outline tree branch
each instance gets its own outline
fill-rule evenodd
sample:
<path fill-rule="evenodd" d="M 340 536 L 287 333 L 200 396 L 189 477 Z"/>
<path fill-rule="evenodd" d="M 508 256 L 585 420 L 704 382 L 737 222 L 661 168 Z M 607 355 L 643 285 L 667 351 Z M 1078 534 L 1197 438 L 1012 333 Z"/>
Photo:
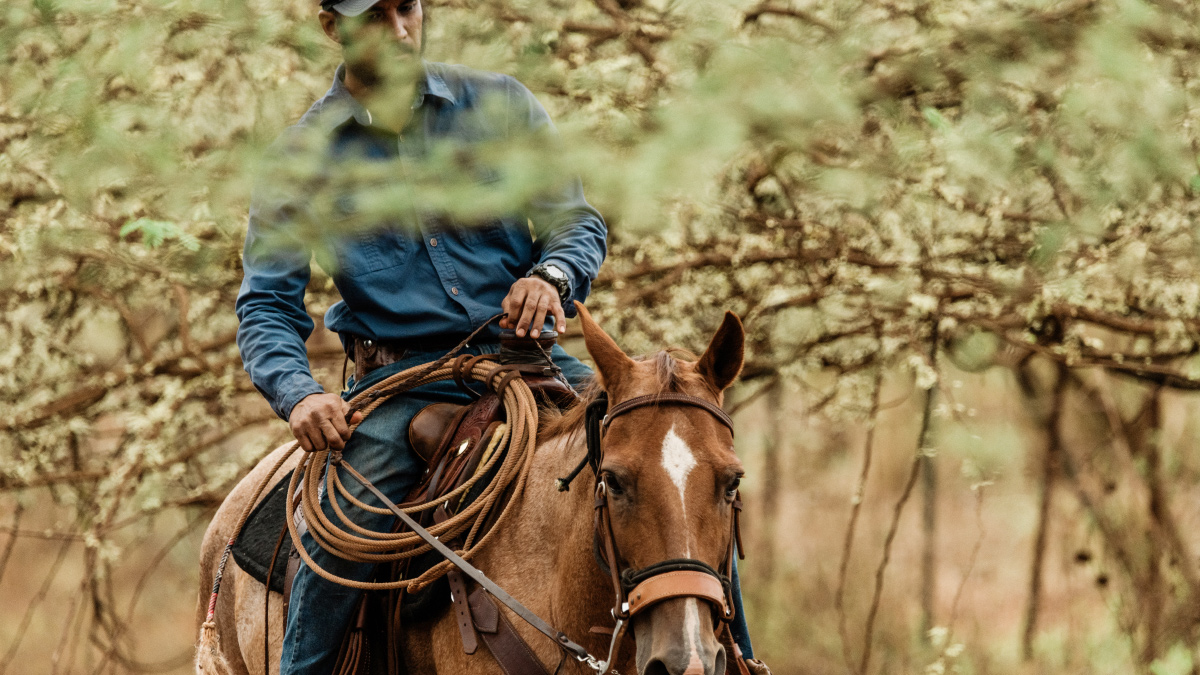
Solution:
<path fill-rule="evenodd" d="M 848 634 L 844 599 L 848 567 L 851 556 L 854 538 L 865 492 L 865 487 L 873 457 L 875 432 L 879 423 L 878 417 L 882 385 L 882 367 L 876 370 L 871 407 L 868 414 L 868 424 L 861 467 L 851 501 L 851 512 L 843 540 L 842 552 L 838 572 L 838 579 L 835 595 L 835 608 L 838 618 L 838 629 L 842 644 L 843 656 L 848 672 L 855 673 L 855 667 Z"/>
<path fill-rule="evenodd" d="M 828 34 L 836 33 L 836 28 L 832 24 L 810 12 L 794 8 L 777 6 L 768 1 L 752 9 L 743 16 L 743 25 L 757 22 L 762 16 L 773 15 L 793 18 L 820 28 Z"/>

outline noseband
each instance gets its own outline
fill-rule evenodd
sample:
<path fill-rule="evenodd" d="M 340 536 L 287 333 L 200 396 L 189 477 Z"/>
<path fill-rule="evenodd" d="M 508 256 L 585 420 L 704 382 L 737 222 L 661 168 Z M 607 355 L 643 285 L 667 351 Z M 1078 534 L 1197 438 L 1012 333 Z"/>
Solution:
<path fill-rule="evenodd" d="M 733 512 L 729 544 L 720 572 L 701 560 L 686 558 L 665 560 L 638 570 L 619 568 L 620 558 L 612 528 L 607 485 L 601 477 L 600 468 L 603 457 L 602 440 L 611 422 L 618 416 L 639 408 L 666 405 L 694 407 L 706 411 L 733 433 L 732 419 L 720 407 L 704 399 L 686 394 L 670 393 L 637 397 L 624 401 L 609 408 L 607 394 L 601 393 L 585 410 L 585 424 L 588 454 L 587 461 L 596 477 L 594 506 L 595 512 L 594 549 L 598 564 L 611 576 L 616 597 L 612 613 L 617 623 L 611 650 L 615 648 L 626 626 L 634 617 L 658 603 L 675 598 L 695 598 L 708 603 L 721 623 L 720 631 L 735 616 L 731 582 L 735 548 L 741 556 L 740 531 L 740 492 L 732 503 Z"/>

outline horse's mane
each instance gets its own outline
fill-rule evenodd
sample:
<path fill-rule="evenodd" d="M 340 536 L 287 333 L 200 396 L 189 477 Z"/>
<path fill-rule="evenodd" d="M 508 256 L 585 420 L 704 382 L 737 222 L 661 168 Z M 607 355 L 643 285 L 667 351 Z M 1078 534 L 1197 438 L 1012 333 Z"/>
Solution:
<path fill-rule="evenodd" d="M 586 408 L 604 391 L 594 373 L 580 393 L 580 400 L 566 410 L 561 412 L 552 408 L 543 409 L 538 430 L 539 442 L 548 440 L 564 434 L 582 430 Z M 656 394 L 682 391 L 683 379 L 677 367 L 677 356 L 686 360 L 696 360 L 696 355 L 689 351 L 681 348 L 670 347 L 649 355 L 633 358 L 639 362 L 650 362 L 654 363 L 657 382 Z"/>

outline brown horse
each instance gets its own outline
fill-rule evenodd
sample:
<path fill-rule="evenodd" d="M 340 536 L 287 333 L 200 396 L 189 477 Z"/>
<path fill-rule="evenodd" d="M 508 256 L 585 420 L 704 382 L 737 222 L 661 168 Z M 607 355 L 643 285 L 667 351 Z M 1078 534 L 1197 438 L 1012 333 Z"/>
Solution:
<path fill-rule="evenodd" d="M 720 570 L 730 546 L 732 505 L 743 468 L 733 449 L 731 432 L 708 412 L 695 406 L 641 407 L 613 420 L 605 435 L 601 473 L 607 486 L 613 534 L 622 568 L 640 569 L 664 560 L 690 557 Z M 557 492 L 554 479 L 567 475 L 585 453 L 583 405 L 577 405 L 562 415 L 544 419 L 525 497 L 504 528 L 472 562 L 533 611 L 603 659 L 610 638 L 591 631 L 596 626 L 612 627 L 613 585 L 597 566 L 593 551 L 593 478 L 585 472 L 569 492 Z M 688 362 L 665 350 L 642 360 L 629 358 L 579 304 L 585 343 L 597 367 L 597 381 L 584 398 L 593 399 L 603 389 L 613 405 L 635 397 L 676 391 L 720 405 L 723 392 L 741 371 L 744 337 L 741 322 L 729 312 L 701 358 Z M 644 675 L 722 675 L 726 667 L 726 652 L 715 636 L 716 620 L 708 605 L 694 598 L 672 598 L 633 618 L 634 651 L 627 649 L 614 663 L 617 672 Z M 264 587 L 230 561 L 215 614 L 222 648 L 231 675 L 261 674 L 266 660 L 272 673 L 277 673 L 284 622 L 281 597 L 272 594 L 268 660 L 264 658 Z M 405 626 L 403 651 L 410 673 L 499 674 L 501 669 L 485 648 L 467 656 L 452 612 L 447 611 L 432 621 Z M 282 453 L 281 447 L 261 462 L 229 495 L 206 532 L 202 551 L 199 620 L 203 623 L 212 579 L 223 548 L 254 488 Z M 502 610 L 552 673 L 563 653 L 553 644 L 510 612 Z M 559 673 L 593 672 L 570 658 Z"/>

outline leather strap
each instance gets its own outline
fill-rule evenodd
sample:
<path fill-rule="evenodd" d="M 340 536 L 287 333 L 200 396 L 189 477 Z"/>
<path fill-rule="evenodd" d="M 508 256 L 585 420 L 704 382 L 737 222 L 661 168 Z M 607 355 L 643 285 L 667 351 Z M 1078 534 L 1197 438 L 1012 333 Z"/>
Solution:
<path fill-rule="evenodd" d="M 725 621 L 718 632 L 718 639 L 726 648 L 727 659 L 726 660 L 726 675 L 752 675 L 738 644 L 733 638 L 729 623 Z"/>
<path fill-rule="evenodd" d="M 285 523 L 274 549 L 267 572 L 264 593 L 264 609 L 263 636 L 264 640 L 263 654 L 264 672 L 269 674 L 270 670 L 269 646 L 270 642 L 270 619 L 271 581 L 274 575 L 277 559 L 284 540 L 289 533 Z M 287 599 L 285 596 L 284 613 L 285 623 L 287 614 Z"/>
<path fill-rule="evenodd" d="M 628 619 L 627 609 L 623 586 L 620 581 L 619 572 L 619 560 L 616 552 L 615 537 L 612 531 L 607 508 L 607 485 L 602 481 L 597 483 L 594 505 L 595 513 L 594 524 L 595 536 L 602 540 L 603 548 L 595 547 L 597 551 L 604 556 L 604 562 L 611 576 L 615 594 L 614 608 L 613 612 L 614 618 Z"/>
<path fill-rule="evenodd" d="M 503 397 L 505 391 L 510 383 L 514 380 L 522 376 L 521 372 L 514 367 L 500 366 L 490 379 L 494 390 L 498 396 Z M 498 382 L 494 378 L 496 373 L 503 372 Z"/>
<path fill-rule="evenodd" d="M 486 592 L 480 587 L 471 593 L 469 600 L 471 610 L 483 640 L 506 675 L 549 675 L 548 671 Z"/>
<path fill-rule="evenodd" d="M 641 407 L 654 406 L 666 404 L 671 405 L 685 405 L 703 409 L 710 413 L 733 433 L 733 421 L 724 410 L 716 404 L 701 398 L 685 394 L 673 393 L 668 393 L 640 396 L 623 401 L 609 408 L 602 425 L 603 430 L 607 430 L 613 419 L 622 414 Z"/>
<path fill-rule="evenodd" d="M 334 675 L 365 675 L 370 665 L 370 647 L 365 635 L 367 599 L 365 594 L 359 599 L 355 621 L 344 634 L 334 666 Z"/>
<path fill-rule="evenodd" d="M 450 569 L 447 574 L 447 578 L 455 613 L 455 617 L 459 627 L 463 644 L 465 654 L 474 654 L 478 645 L 477 636 L 473 624 L 467 598 L 466 585 L 461 573 L 456 569 Z M 449 514 L 446 505 L 442 504 L 434 511 L 433 518 L 435 523 L 440 524 L 449 518 Z"/>
<path fill-rule="evenodd" d="M 299 569 L 301 562 L 301 558 L 298 550 L 293 547 L 289 554 L 287 565 L 285 571 L 283 595 L 283 609 L 285 618 L 289 611 L 291 594 L 294 581 Z"/>
<path fill-rule="evenodd" d="M 476 390 L 469 387 L 468 382 L 469 378 L 467 374 L 471 372 L 479 362 L 486 360 L 493 360 L 495 355 L 486 353 L 477 355 L 464 354 L 457 357 L 451 365 L 451 373 L 454 378 L 456 383 L 473 397 L 478 398 L 480 394 Z"/>
<path fill-rule="evenodd" d="M 673 598 L 686 597 L 695 598 L 709 602 L 724 615 L 728 613 L 724 588 L 720 580 L 708 573 L 688 570 L 680 570 L 657 574 L 646 579 L 631 590 L 628 595 L 629 617 L 633 617 L 656 604 Z"/>
<path fill-rule="evenodd" d="M 727 623 L 733 620 L 736 613 L 736 609 L 733 599 L 733 588 L 732 583 L 735 563 L 734 559 L 735 553 L 740 559 L 744 559 L 744 550 L 741 543 L 740 516 L 742 509 L 741 494 L 738 490 L 732 504 L 730 543 L 726 552 L 724 573 L 730 584 L 727 590 L 726 602 L 722 610 L 722 619 Z"/>
<path fill-rule="evenodd" d="M 464 373 L 469 373 L 473 368 L 475 363 L 489 355 L 479 355 L 475 356 L 468 354 L 463 354 L 455 358 L 451 365 L 451 375 L 458 386 L 473 398 L 478 399 L 481 394 L 468 386 L 467 379 Z"/>
<path fill-rule="evenodd" d="M 474 654 L 478 645 L 478 640 L 469 606 L 465 583 L 461 574 L 457 569 L 452 569 L 446 573 L 451 592 L 452 602 L 462 638 L 464 653 L 469 654 Z"/>
<path fill-rule="evenodd" d="M 289 611 L 291 593 L 294 580 L 298 572 L 301 562 L 300 554 L 293 542 L 285 570 L 283 593 L 283 604 L 284 616 L 286 617 Z M 302 534 L 307 531 L 307 524 L 299 504 L 299 495 L 297 495 L 296 501 L 292 503 L 290 516 L 294 519 L 298 531 Z"/>

